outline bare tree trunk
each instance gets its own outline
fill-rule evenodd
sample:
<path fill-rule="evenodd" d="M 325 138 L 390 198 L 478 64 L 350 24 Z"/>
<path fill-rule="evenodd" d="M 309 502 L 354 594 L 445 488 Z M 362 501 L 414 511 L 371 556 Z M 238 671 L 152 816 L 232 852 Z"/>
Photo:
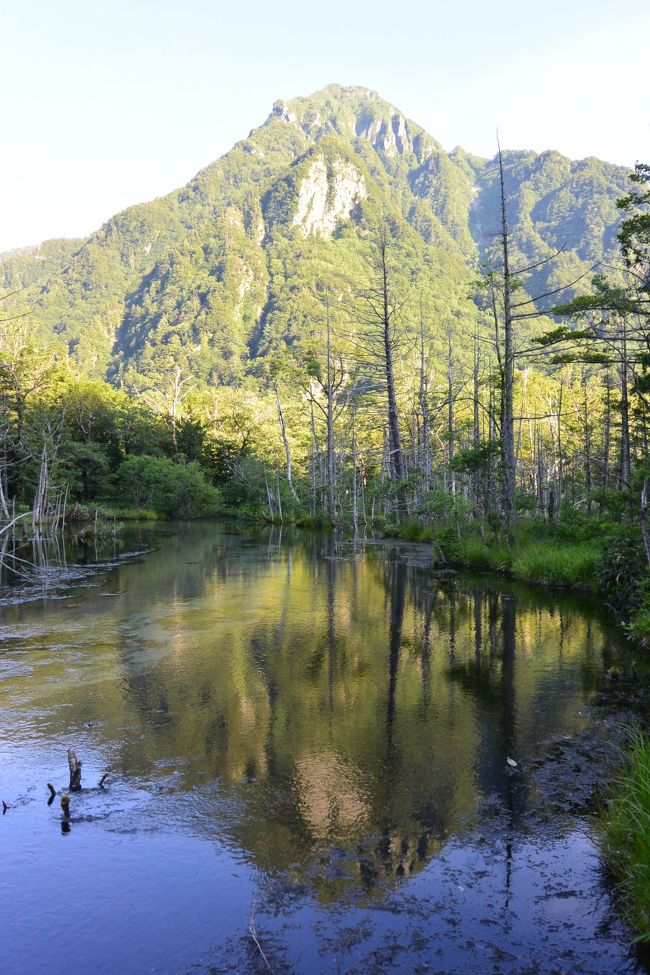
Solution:
<path fill-rule="evenodd" d="M 644 478 L 641 496 L 641 531 L 647 563 L 650 565 L 650 533 L 648 525 L 648 476 Z"/>
<path fill-rule="evenodd" d="M 627 350 L 627 321 L 623 316 L 623 338 L 621 362 L 621 460 L 620 464 L 621 478 L 621 486 L 623 490 L 629 490 L 631 483 L 631 460 L 630 439 L 628 373 L 629 369 Z"/>
<path fill-rule="evenodd" d="M 480 447 L 480 405 L 479 396 L 480 362 L 478 343 L 478 335 L 476 332 L 474 342 L 473 383 L 473 449 L 477 452 Z M 481 471 L 477 468 L 474 474 L 474 500 L 476 516 L 480 518 L 483 514 L 481 502 Z"/>
<path fill-rule="evenodd" d="M 518 425 L 515 452 L 515 460 L 517 470 L 520 470 L 519 458 L 521 454 L 523 421 L 523 415 L 520 415 Z M 527 400 L 528 387 L 529 377 L 529 370 L 525 369 L 522 374 L 522 386 L 521 399 L 524 404 Z"/>
<path fill-rule="evenodd" d="M 430 471 L 431 467 L 430 448 L 430 437 L 428 399 L 428 385 L 426 367 L 424 332 L 424 324 L 422 310 L 422 305 L 420 305 L 420 377 L 419 404 L 422 421 L 420 466 L 423 476 L 423 488 L 426 493 L 430 490 Z"/>
<path fill-rule="evenodd" d="M 611 437 L 611 389 L 609 367 L 605 374 L 606 407 L 603 449 L 603 481 L 605 489 L 608 489 L 609 484 L 610 451 Z"/>
<path fill-rule="evenodd" d="M 585 463 L 585 488 L 587 496 L 587 515 L 591 518 L 592 510 L 592 500 L 591 496 L 592 484 L 591 434 L 591 424 L 589 420 L 589 414 L 588 391 L 586 375 L 583 370 L 582 380 L 583 388 L 583 415 L 584 437 Z"/>
<path fill-rule="evenodd" d="M 274 388 L 276 399 L 276 403 L 277 411 L 285 455 L 286 475 L 288 483 L 294 498 L 297 499 L 296 493 L 293 485 L 292 476 L 292 469 L 290 447 L 286 432 L 286 427 L 280 401 L 278 388 L 276 384 Z"/>
<path fill-rule="evenodd" d="M 352 421 L 353 473 L 353 518 L 354 534 L 356 537 L 358 530 L 358 486 L 357 463 L 357 448 L 356 425 L 356 418 L 353 412 Z"/>
<path fill-rule="evenodd" d="M 453 349 L 451 328 L 448 328 L 447 334 L 448 342 L 447 375 L 448 421 L 447 427 L 448 443 L 449 487 L 451 495 L 456 495 L 456 480 L 453 462 L 455 454 L 454 431 L 453 376 Z"/>
<path fill-rule="evenodd" d="M 514 423 L 513 400 L 514 372 L 513 324 L 511 305 L 511 281 L 509 261 L 509 248 L 502 153 L 499 145 L 498 153 L 500 186 L 501 220 L 501 238 L 503 257 L 504 291 L 504 334 L 501 427 L 502 497 L 502 514 L 504 527 L 507 534 L 511 536 L 515 523 L 516 460 L 514 442 Z"/>
<path fill-rule="evenodd" d="M 172 431 L 172 438 L 174 454 L 178 453 L 177 431 L 178 415 L 181 402 L 182 384 L 182 369 L 179 365 L 176 369 L 173 377 L 171 394 L 170 411 L 170 416 Z"/>
<path fill-rule="evenodd" d="M 269 508 L 270 517 L 273 522 L 274 519 L 274 502 L 272 493 L 269 486 L 267 476 L 265 471 L 265 480 L 267 495 L 267 501 Z"/>
<path fill-rule="evenodd" d="M 278 513 L 280 522 L 282 522 L 283 515 L 282 512 L 281 494 L 280 487 L 280 481 L 279 474 L 280 473 L 276 472 L 276 483 L 277 501 Z"/>
<path fill-rule="evenodd" d="M 497 487 L 492 468 L 490 467 L 487 474 L 486 494 L 488 513 L 497 512 Z M 496 423 L 494 397 L 492 388 L 490 388 L 489 393 L 488 422 L 488 439 L 491 444 L 496 440 Z"/>
<path fill-rule="evenodd" d="M 68 757 L 70 777 L 69 780 L 69 791 L 79 791 L 81 788 L 81 774 L 82 764 L 78 759 L 74 750 L 75 749 L 69 749 L 67 753 Z"/>
<path fill-rule="evenodd" d="M 38 482 L 32 510 L 32 524 L 35 531 L 45 522 L 48 512 L 50 483 L 49 482 L 49 470 L 47 445 L 44 443 L 42 451 Z"/>
<path fill-rule="evenodd" d="M 334 462 L 334 435 L 333 412 L 333 391 L 331 345 L 331 331 L 329 299 L 326 299 L 326 320 L 327 330 L 326 334 L 327 354 L 327 388 L 326 392 L 327 404 L 327 512 L 330 520 L 333 524 L 336 519 L 336 510 Z"/>
<path fill-rule="evenodd" d="M 538 427 L 537 432 L 537 458 L 538 472 L 537 476 L 538 486 L 538 514 L 546 515 L 545 494 L 545 472 L 544 461 L 541 438 L 541 432 Z"/>
<path fill-rule="evenodd" d="M 8 506 L 5 491 L 5 471 L 4 466 L 0 471 L 0 515 L 9 522 L 11 515 Z"/>
<path fill-rule="evenodd" d="M 564 458 L 562 436 L 562 418 L 563 398 L 564 382 L 561 380 L 559 389 L 557 419 L 557 439 L 558 461 L 558 495 L 557 499 L 558 509 L 562 502 L 564 489 Z"/>
<path fill-rule="evenodd" d="M 385 241 L 382 245 L 381 258 L 383 297 L 383 321 L 385 365 L 388 405 L 388 421 L 391 469 L 396 480 L 401 480 L 404 474 L 404 470 L 398 412 L 395 389 L 390 307 L 389 300 L 388 271 Z"/>
<path fill-rule="evenodd" d="M 310 398 L 310 414 L 311 436 L 312 440 L 311 445 L 311 472 L 310 512 L 311 518 L 315 517 L 316 509 L 316 476 L 317 454 L 317 439 L 316 434 L 313 398 Z"/>

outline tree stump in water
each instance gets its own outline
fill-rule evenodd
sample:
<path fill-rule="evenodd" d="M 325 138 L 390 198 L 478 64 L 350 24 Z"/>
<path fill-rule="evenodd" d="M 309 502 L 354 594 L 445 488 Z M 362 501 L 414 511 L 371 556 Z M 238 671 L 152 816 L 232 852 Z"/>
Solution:
<path fill-rule="evenodd" d="M 82 763 L 78 760 L 74 749 L 68 749 L 68 758 L 70 775 L 69 786 L 69 791 L 79 791 L 81 788 L 81 769 Z"/>

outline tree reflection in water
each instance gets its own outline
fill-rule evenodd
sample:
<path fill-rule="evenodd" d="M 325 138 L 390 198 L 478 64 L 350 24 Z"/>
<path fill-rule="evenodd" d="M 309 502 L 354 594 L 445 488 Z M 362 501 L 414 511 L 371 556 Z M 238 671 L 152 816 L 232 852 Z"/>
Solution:
<path fill-rule="evenodd" d="M 105 586 L 121 596 L 105 600 L 103 591 L 91 587 L 75 594 L 75 606 L 26 604 L 11 610 L 24 664 L 41 668 L 28 685 L 19 673 L 4 680 L 4 688 L 17 703 L 18 730 L 45 744 L 79 734 L 79 721 L 94 727 L 83 746 L 123 781 L 165 789 L 167 825 L 225 838 L 263 870 L 284 871 L 309 884 L 322 900 L 336 899 L 344 889 L 373 890 L 390 878 L 410 875 L 433 857 L 453 832 L 476 820 L 482 801 L 489 797 L 507 814 L 506 869 L 510 870 L 512 834 L 529 801 L 521 776 L 507 765 L 508 757 L 525 764 L 543 739 L 580 728 L 579 706 L 595 687 L 614 638 L 598 616 L 571 600 L 540 596 L 500 584 L 435 576 L 424 550 L 346 543 L 334 537 L 244 533 L 191 524 L 157 537 L 158 548 L 141 564 L 111 567 Z"/>

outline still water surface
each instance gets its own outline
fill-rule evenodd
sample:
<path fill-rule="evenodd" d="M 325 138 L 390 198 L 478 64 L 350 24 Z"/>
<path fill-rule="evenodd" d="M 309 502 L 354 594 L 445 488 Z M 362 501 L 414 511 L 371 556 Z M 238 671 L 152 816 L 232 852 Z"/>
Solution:
<path fill-rule="evenodd" d="M 551 740 L 579 735 L 593 718 L 588 703 L 603 686 L 603 669 L 627 651 L 594 607 L 567 598 L 536 594 L 490 581 L 434 574 L 425 547 L 338 543 L 330 538 L 196 524 L 135 529 L 126 546 L 145 552 L 135 559 L 106 556 L 110 565 L 46 592 L 7 591 L 0 612 L 0 797 L 11 806 L 0 822 L 0 958 L 3 973 L 204 975 L 220 972 L 639 972 L 603 884 L 589 821 L 579 814 L 551 819 L 543 829 L 526 819 L 534 799 L 525 773 Z M 63 822 L 59 801 L 47 806 L 47 782 L 64 791 L 67 781 L 66 749 L 73 746 L 83 762 L 83 792 L 72 796 L 70 822 Z M 105 770 L 110 772 L 105 789 L 95 788 Z"/>

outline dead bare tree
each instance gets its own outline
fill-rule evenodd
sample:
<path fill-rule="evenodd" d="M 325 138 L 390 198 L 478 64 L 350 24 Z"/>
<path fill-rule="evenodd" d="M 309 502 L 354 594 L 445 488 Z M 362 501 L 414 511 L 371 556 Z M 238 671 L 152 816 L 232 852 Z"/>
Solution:
<path fill-rule="evenodd" d="M 388 225 L 384 221 L 378 229 L 372 244 L 371 272 L 372 281 L 359 292 L 360 304 L 357 313 L 361 327 L 356 343 L 358 347 L 365 355 L 365 366 L 380 375 L 385 392 L 387 407 L 387 429 L 388 467 L 391 479 L 397 483 L 397 498 L 398 516 L 405 514 L 407 507 L 403 482 L 406 472 L 402 443 L 396 388 L 395 362 L 400 342 L 400 320 L 405 302 L 404 298 L 398 295 L 394 282 L 395 275 L 391 255 L 393 240 Z"/>
<path fill-rule="evenodd" d="M 293 497 L 297 500 L 297 496 L 293 482 L 292 473 L 292 466 L 290 446 L 286 430 L 286 425 L 280 399 L 278 386 L 276 382 L 273 387 L 275 395 L 277 413 L 285 455 L 285 469 L 287 481 Z"/>
<path fill-rule="evenodd" d="M 192 377 L 184 374 L 183 366 L 176 366 L 161 384 L 147 391 L 143 395 L 144 402 L 160 415 L 166 417 L 170 426 L 174 451 L 178 452 L 178 426 L 184 403 L 194 387 Z"/>

